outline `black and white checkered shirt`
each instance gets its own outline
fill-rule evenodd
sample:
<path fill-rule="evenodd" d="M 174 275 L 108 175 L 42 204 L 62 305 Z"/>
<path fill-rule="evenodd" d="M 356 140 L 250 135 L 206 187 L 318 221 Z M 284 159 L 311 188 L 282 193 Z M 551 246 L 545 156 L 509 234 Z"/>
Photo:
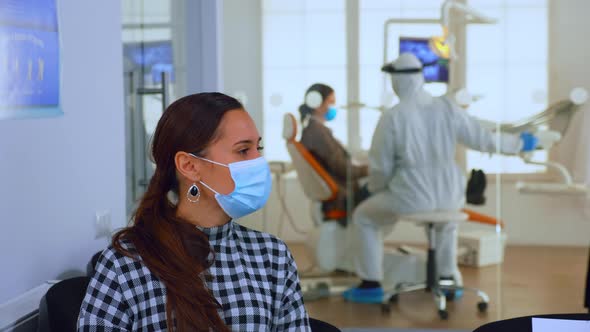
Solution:
<path fill-rule="evenodd" d="M 232 221 L 222 226 L 203 230 L 209 237 L 210 243 L 215 253 L 215 260 L 209 271 L 214 280 L 206 283 L 222 307 L 219 311 L 220 316 L 233 331 L 310 331 L 309 322 L 302 298 L 296 266 L 287 246 L 280 240 L 271 235 L 251 230 Z M 81 307 L 78 323 L 78 331 L 156 331 L 167 330 L 166 317 L 166 290 L 164 285 L 142 262 L 122 255 L 110 246 L 103 253 L 96 266 L 96 273 L 91 280 Z"/>

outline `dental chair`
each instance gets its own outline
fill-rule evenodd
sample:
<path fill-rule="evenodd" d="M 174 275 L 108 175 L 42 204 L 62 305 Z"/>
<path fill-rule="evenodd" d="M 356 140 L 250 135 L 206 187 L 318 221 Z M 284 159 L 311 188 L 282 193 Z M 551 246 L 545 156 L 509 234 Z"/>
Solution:
<path fill-rule="evenodd" d="M 319 163 L 315 158 L 296 138 L 298 132 L 296 118 L 291 114 L 287 113 L 284 117 L 283 130 L 283 137 L 286 141 L 287 149 L 292 161 L 292 166 L 296 172 L 300 183 L 305 194 L 312 202 L 311 216 L 315 226 L 307 242 L 311 246 L 314 253 L 315 264 L 322 272 L 327 273 L 343 267 L 346 249 L 346 228 L 340 225 L 336 220 L 346 217 L 346 211 L 337 210 L 327 211 L 322 211 L 322 202 L 328 202 L 336 199 L 339 189 L 337 183 L 332 177 Z"/>

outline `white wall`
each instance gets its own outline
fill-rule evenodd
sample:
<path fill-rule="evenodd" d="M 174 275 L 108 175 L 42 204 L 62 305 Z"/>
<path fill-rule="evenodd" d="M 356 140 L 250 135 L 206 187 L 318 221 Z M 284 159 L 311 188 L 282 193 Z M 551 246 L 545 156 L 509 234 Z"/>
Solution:
<path fill-rule="evenodd" d="M 110 0 L 92 3 L 74 0 L 58 1 L 62 47 L 62 106 L 64 114 L 61 118 L 11 121 L 0 121 L 0 265 L 0 304 L 46 280 L 56 278 L 69 270 L 83 270 L 93 253 L 107 246 L 107 239 L 94 240 L 94 216 L 96 211 L 109 209 L 112 213 L 113 228 L 125 225 L 125 186 L 124 131 L 120 1 Z"/>
<path fill-rule="evenodd" d="M 183 52 L 184 58 L 180 65 L 186 68 L 186 94 L 190 94 L 202 92 L 219 91 L 223 85 L 222 76 L 222 46 L 221 41 L 223 29 L 221 25 L 223 12 L 223 1 L 196 0 L 172 1 L 173 6 L 178 6 L 184 9 L 183 25 L 176 27 L 175 33 L 179 33 L 173 37 L 182 36 L 184 41 L 175 45 L 175 51 Z"/>
<path fill-rule="evenodd" d="M 222 64 L 222 36 L 223 0 L 210 1 L 206 0 L 168 0 L 171 14 L 171 36 L 172 40 L 175 71 L 174 96 L 168 103 L 172 103 L 176 99 L 191 94 L 203 92 L 218 91 L 223 87 Z M 157 5 L 151 10 L 158 10 Z M 159 7 L 163 4 L 159 2 Z M 154 12 L 149 14 L 153 16 Z"/>
<path fill-rule="evenodd" d="M 518 193 L 513 182 L 504 182 L 500 188 L 500 202 L 496 200 L 497 186 L 489 182 L 486 194 L 488 201 L 486 206 L 474 209 L 495 216 L 499 205 L 502 220 L 505 221 L 509 244 L 561 245 L 566 246 L 587 246 L 590 241 L 590 216 L 587 207 L 590 203 L 583 198 L 573 198 L 565 196 L 549 196 L 523 195 Z M 550 1 L 549 28 L 549 89 L 550 103 L 568 96 L 569 89 L 581 85 L 590 91 L 590 77 L 587 73 L 587 65 L 585 61 L 590 58 L 590 45 L 583 42 L 585 32 L 590 31 L 590 22 L 587 18 L 587 14 L 590 10 L 590 2 L 583 0 Z M 287 179 L 289 208 L 294 215 L 297 222 L 303 227 L 311 225 L 307 203 L 295 178 Z M 400 223 L 388 241 L 424 242 L 425 238 L 422 230 L 408 223 Z M 267 220 L 271 226 L 269 230 L 276 233 L 280 210 L 274 197 L 269 204 Z M 583 137 L 565 137 L 564 143 L 576 146 L 575 152 L 585 148 L 585 152 L 590 145 Z M 287 224 L 286 230 L 280 236 L 287 241 L 301 241 L 303 238 L 294 233 Z M 590 115 L 576 119 L 574 127 L 590 128 Z M 246 221 L 259 228 L 261 218 L 252 217 Z M 462 225 L 463 230 L 482 227 L 471 223 Z M 576 153 L 564 157 L 573 160 L 581 157 Z"/>
<path fill-rule="evenodd" d="M 245 107 L 251 115 L 261 133 L 263 129 L 262 100 L 262 10 L 261 1 L 241 0 L 223 0 L 223 92 L 232 96 L 239 98 L 241 93 L 246 96 Z"/>

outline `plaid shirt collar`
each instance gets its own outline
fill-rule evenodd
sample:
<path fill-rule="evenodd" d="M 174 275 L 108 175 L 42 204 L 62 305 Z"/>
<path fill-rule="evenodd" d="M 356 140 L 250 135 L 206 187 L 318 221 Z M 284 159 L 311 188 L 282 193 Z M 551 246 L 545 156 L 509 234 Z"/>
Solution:
<path fill-rule="evenodd" d="M 233 220 L 231 220 L 224 225 L 212 227 L 207 228 L 198 226 L 194 226 L 203 232 L 208 238 L 211 245 L 214 245 L 223 240 L 228 238 L 232 235 L 234 226 Z"/>
<path fill-rule="evenodd" d="M 182 222 L 177 225 L 181 233 L 182 238 L 185 243 L 190 247 L 190 243 L 193 243 L 196 239 L 198 237 L 203 234 L 207 237 L 210 245 L 213 246 L 221 243 L 225 239 L 230 238 L 234 232 L 234 228 L 235 228 L 233 220 L 231 220 L 225 224 L 219 226 L 211 227 L 205 228 L 207 227 L 196 226 L 192 224 Z M 201 233 L 198 232 L 200 229 Z"/>

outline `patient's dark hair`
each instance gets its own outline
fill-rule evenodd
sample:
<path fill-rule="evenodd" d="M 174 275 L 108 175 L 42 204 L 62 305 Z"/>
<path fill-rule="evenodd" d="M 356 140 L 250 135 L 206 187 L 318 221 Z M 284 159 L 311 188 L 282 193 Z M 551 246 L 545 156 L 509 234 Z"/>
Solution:
<path fill-rule="evenodd" d="M 301 122 L 304 122 L 308 117 L 312 115 L 315 110 L 305 104 L 305 98 L 309 92 L 314 91 L 319 92 L 322 97 L 322 100 L 324 100 L 334 92 L 333 88 L 325 84 L 319 83 L 315 83 L 307 89 L 304 98 L 304 102 L 300 105 L 299 110 L 300 114 Z"/>

